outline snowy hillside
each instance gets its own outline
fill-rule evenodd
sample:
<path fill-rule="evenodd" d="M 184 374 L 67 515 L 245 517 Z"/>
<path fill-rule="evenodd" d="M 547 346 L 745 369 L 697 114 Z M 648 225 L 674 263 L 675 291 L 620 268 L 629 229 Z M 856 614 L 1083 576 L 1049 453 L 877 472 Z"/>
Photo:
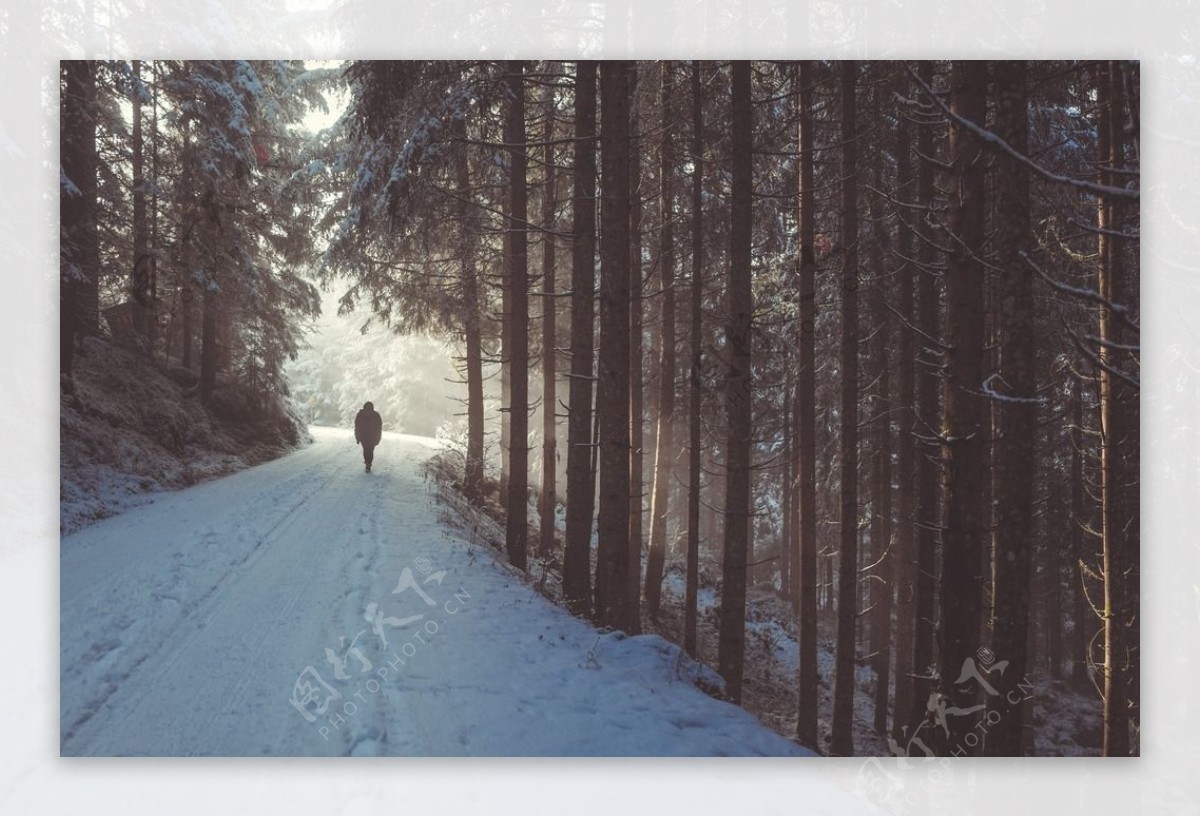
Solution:
<path fill-rule="evenodd" d="M 297 420 L 272 397 L 255 398 L 249 390 L 228 384 L 220 384 L 207 408 L 194 395 L 195 375 L 177 366 L 168 373 L 141 355 L 98 338 L 86 338 L 71 378 L 64 378 L 60 409 L 60 526 L 64 535 L 146 499 L 147 493 L 190 485 L 279 456 L 306 437 Z"/>
<path fill-rule="evenodd" d="M 811 753 L 763 726 L 745 710 L 712 698 L 696 686 L 719 686 L 719 678 L 660 637 L 601 633 L 553 605 L 480 545 L 473 544 L 442 523 L 422 467 L 435 445 L 422 438 L 386 434 L 372 474 L 363 474 L 357 449 L 346 431 L 317 428 L 314 445 L 264 465 L 171 494 L 64 538 L 61 562 L 61 752 L 68 755 L 801 755 Z M 826 797 L 846 798 L 833 787 Z"/>

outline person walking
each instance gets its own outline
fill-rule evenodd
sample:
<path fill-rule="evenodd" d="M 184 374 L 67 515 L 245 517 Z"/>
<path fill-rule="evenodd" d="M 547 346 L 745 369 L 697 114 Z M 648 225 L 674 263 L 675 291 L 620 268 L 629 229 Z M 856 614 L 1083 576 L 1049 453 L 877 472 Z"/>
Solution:
<path fill-rule="evenodd" d="M 362 446 L 365 467 L 365 471 L 369 473 L 372 466 L 374 449 L 380 443 L 382 432 L 382 419 L 379 413 L 375 411 L 373 403 L 368 400 L 357 414 L 355 420 L 355 441 Z"/>

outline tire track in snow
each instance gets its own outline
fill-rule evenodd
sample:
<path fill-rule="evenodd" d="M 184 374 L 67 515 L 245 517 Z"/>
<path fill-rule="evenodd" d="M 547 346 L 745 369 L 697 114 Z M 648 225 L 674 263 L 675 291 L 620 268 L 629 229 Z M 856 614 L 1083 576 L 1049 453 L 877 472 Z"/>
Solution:
<path fill-rule="evenodd" d="M 66 690 L 71 685 L 93 689 L 68 726 L 65 716 L 60 743 L 65 755 L 77 744 L 108 743 L 104 734 L 121 733 L 131 719 L 136 719 L 146 698 L 156 694 L 161 683 L 192 650 L 197 641 L 206 637 L 213 620 L 227 607 L 229 594 L 244 584 L 245 576 L 276 546 L 288 544 L 286 534 L 303 516 L 300 511 L 346 472 L 349 465 L 329 462 L 329 456 L 308 457 L 303 471 L 269 483 L 267 492 L 239 503 L 227 503 L 228 516 L 174 547 L 174 562 L 165 580 L 151 582 L 148 594 L 150 604 L 141 606 L 141 621 L 149 636 L 137 642 L 137 655 L 125 658 L 131 642 L 113 634 L 111 626 L 100 634 L 100 640 L 110 642 L 119 670 L 105 672 L 98 690 L 93 667 L 107 657 L 84 654 L 76 667 L 63 667 L 64 716 L 68 715 Z M 101 603 L 83 604 L 85 615 L 97 617 L 103 626 L 116 589 L 127 599 L 136 598 L 137 589 L 128 587 L 128 573 L 118 571 L 92 587 L 102 598 Z M 131 514 L 169 516 L 173 505 L 187 505 L 189 490 L 161 496 L 155 504 Z M 270 617 L 257 644 L 263 643 L 307 587 L 300 583 L 276 615 Z M 76 566 L 68 554 L 63 561 L 64 590 L 63 641 L 67 641 L 72 603 L 67 594 L 67 577 Z M 231 696 L 246 686 L 248 668 L 231 677 L 221 676 L 220 686 Z M 121 526 L 116 516 L 109 527 L 145 529 L 144 550 L 152 550 L 154 526 L 139 520 L 134 526 Z M 164 598 L 180 608 L 177 616 L 163 616 L 159 609 Z M 236 481 L 250 472 L 243 472 L 198 487 L 205 490 L 217 483 Z M 198 591 L 182 604 L 173 589 Z M 89 722 L 104 712 L 103 725 L 95 730 L 85 729 Z M 95 545 L 84 549 L 89 557 L 103 550 Z M 300 562 L 294 562 L 295 572 L 312 572 Z M 181 556 L 187 550 L 192 563 L 183 565 Z M 158 552 L 140 553 L 152 562 Z M 79 535 L 97 534 L 90 529 Z M 72 552 L 65 542 L 64 553 Z"/>
<path fill-rule="evenodd" d="M 105 677 L 109 682 L 101 694 L 88 702 L 87 709 L 66 730 L 62 738 L 64 744 L 71 740 L 82 726 L 88 722 L 121 689 L 120 685 L 160 647 L 165 643 L 175 642 L 166 654 L 165 663 L 158 672 L 159 676 L 170 670 L 203 630 L 232 584 L 228 579 L 234 572 L 262 554 L 264 545 L 276 530 L 291 520 L 295 511 L 323 488 L 324 482 L 318 483 L 300 499 L 290 506 L 247 550 L 228 561 L 228 566 L 202 595 L 181 608 L 181 616 L 169 632 L 163 632 L 165 638 L 152 644 L 142 643 L 140 652 L 130 665 L 114 677 Z M 123 651 L 129 641 L 125 639 L 116 639 L 110 652 Z M 159 601 L 173 598 L 153 589 L 151 598 Z M 137 699 L 134 699 L 124 718 L 118 722 L 118 726 L 136 710 Z M 201 536 L 209 540 L 218 533 L 210 528 Z M 172 581 L 178 584 L 180 577 L 173 572 Z M 122 635 L 128 628 L 122 626 Z M 186 630 L 183 638 L 177 637 Z M 221 554 L 211 553 L 217 558 Z M 95 663 L 94 659 L 85 663 Z"/>

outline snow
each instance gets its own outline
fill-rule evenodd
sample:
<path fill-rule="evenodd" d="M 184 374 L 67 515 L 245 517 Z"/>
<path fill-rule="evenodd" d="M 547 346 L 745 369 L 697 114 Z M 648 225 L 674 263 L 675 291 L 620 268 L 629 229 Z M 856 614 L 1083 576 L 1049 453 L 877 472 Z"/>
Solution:
<path fill-rule="evenodd" d="M 789 603 L 760 584 L 747 593 L 745 707 L 786 736 L 795 733 L 795 682 L 799 666 L 799 650 L 794 617 Z M 1035 756 L 1087 756 L 1100 754 L 1100 698 L 1095 690 L 1073 688 L 1069 683 L 1048 677 L 1044 668 L 1034 667 L 1027 674 L 1032 691 L 1028 726 L 1033 730 Z M 860 661 L 856 666 L 852 724 L 856 756 L 888 757 L 892 752 L 885 737 L 876 733 L 873 727 L 876 683 L 872 662 Z M 826 747 L 832 726 L 826 716 L 832 712 L 835 671 L 835 622 L 830 614 L 819 618 L 817 663 L 819 683 L 819 730 L 822 748 Z M 701 583 L 698 594 L 702 639 L 707 618 L 714 622 L 720 599 L 713 587 Z M 684 577 L 679 565 L 669 563 L 663 585 L 665 598 L 678 605 L 684 594 Z M 708 635 L 710 651 L 715 651 L 715 634 Z M 866 645 L 859 644 L 860 654 Z"/>
<path fill-rule="evenodd" d="M 665 573 L 663 581 L 664 593 L 679 598 L 684 598 L 686 593 L 686 577 L 681 571 L 675 569 L 668 569 Z M 719 608 L 719 597 L 715 589 L 709 586 L 699 585 L 697 589 L 697 609 L 702 614 L 710 610 L 715 610 Z"/>
<path fill-rule="evenodd" d="M 314 428 L 315 444 L 258 467 L 174 493 L 158 494 L 153 503 L 107 519 L 61 540 L 61 753 L 65 755 L 806 755 L 810 752 L 768 729 L 743 709 L 711 697 L 697 687 L 716 688 L 720 679 L 659 636 L 600 632 L 546 600 L 487 547 L 472 543 L 447 525 L 424 476 L 423 463 L 437 449 L 433 440 L 388 433 L 377 451 L 374 472 L 366 475 L 349 430 Z M 832 783 L 822 799 L 844 804 L 848 795 Z"/>
<path fill-rule="evenodd" d="M 137 353 L 97 338 L 87 338 L 77 359 L 74 374 L 60 404 L 60 440 L 59 501 L 60 530 L 65 534 L 130 507 L 156 501 L 156 494 L 226 474 L 279 455 L 290 443 L 263 418 L 257 420 L 223 421 L 203 409 L 197 400 L 184 397 L 185 388 Z"/>

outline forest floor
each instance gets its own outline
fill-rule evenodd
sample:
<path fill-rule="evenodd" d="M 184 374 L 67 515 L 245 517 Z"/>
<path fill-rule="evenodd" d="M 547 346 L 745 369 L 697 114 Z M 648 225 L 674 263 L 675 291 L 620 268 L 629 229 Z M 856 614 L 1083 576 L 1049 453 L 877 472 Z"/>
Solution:
<path fill-rule="evenodd" d="M 796 735 L 797 687 L 799 652 L 795 621 L 790 604 L 769 586 L 758 585 L 748 594 L 745 687 L 744 705 L 783 736 Z M 1030 672 L 1032 703 L 1029 718 L 1034 744 L 1030 753 L 1036 756 L 1098 756 L 1100 752 L 1101 709 L 1099 696 L 1078 691 L 1062 680 L 1051 679 L 1045 671 Z M 855 756 L 889 756 L 894 753 L 886 737 L 874 730 L 876 675 L 868 663 L 856 665 L 853 733 Z M 830 750 L 833 725 L 825 715 L 832 712 L 836 633 L 832 615 L 823 616 L 818 628 L 819 734 L 821 752 Z M 682 640 L 684 576 L 678 566 L 665 577 L 663 614 L 653 630 L 672 640 Z M 715 667 L 717 658 L 719 598 L 714 588 L 705 586 L 699 595 L 701 660 Z"/>
<path fill-rule="evenodd" d="M 148 501 L 152 492 L 184 487 L 270 460 L 309 440 L 300 422 L 275 398 L 258 398 L 243 388 L 221 381 L 207 406 L 195 395 L 197 375 L 181 367 L 166 368 L 125 347 L 94 337 L 85 339 L 76 357 L 72 376 L 63 378 L 60 405 L 60 531 L 65 535 L 95 521 Z"/>
<path fill-rule="evenodd" d="M 795 618 L 789 602 L 771 585 L 759 583 L 748 589 L 743 706 L 784 738 L 795 741 L 799 652 Z M 1100 754 L 1101 702 L 1094 690 L 1080 690 L 1062 680 L 1051 678 L 1043 668 L 1027 674 L 1032 690 L 1029 723 L 1033 744 L 1026 752 L 1036 756 L 1096 756 Z M 494 483 L 482 509 L 469 505 L 455 487 L 462 468 L 453 458 L 435 457 L 429 472 L 440 485 L 439 499 L 447 508 L 446 521 L 458 527 L 474 541 L 488 542 L 503 559 L 503 510 L 497 501 Z M 888 740 L 874 729 L 876 678 L 873 668 L 865 661 L 856 666 L 853 729 L 854 755 L 862 757 L 885 757 L 894 754 Z M 836 632 L 833 611 L 821 612 L 818 629 L 819 746 L 809 747 L 818 752 L 829 752 L 831 741 Z M 659 635 L 676 645 L 684 643 L 684 565 L 677 559 L 668 559 L 663 586 L 663 599 L 657 620 L 651 619 L 643 605 L 642 631 Z M 717 665 L 719 618 L 719 581 L 702 566 L 698 599 L 698 641 L 700 662 L 711 668 Z M 561 606 L 561 542 L 565 521 L 561 504 L 557 516 L 558 550 L 546 557 L 531 553 L 530 574 L 538 590 Z M 529 507 L 531 531 L 540 523 L 535 508 Z"/>
<path fill-rule="evenodd" d="M 363 473 L 360 455 L 348 431 L 314 428 L 315 444 L 259 466 L 179 491 L 153 494 L 150 502 L 67 535 L 61 545 L 61 752 L 65 755 L 804 755 L 810 752 L 762 725 L 751 713 L 702 692 L 722 682 L 661 636 L 602 633 L 553 604 L 486 546 L 446 524 L 447 510 L 424 465 L 436 449 L 431 440 L 386 433 L 371 474 Z M 809 807 L 841 811 L 862 806 L 835 783 L 813 793 Z"/>

